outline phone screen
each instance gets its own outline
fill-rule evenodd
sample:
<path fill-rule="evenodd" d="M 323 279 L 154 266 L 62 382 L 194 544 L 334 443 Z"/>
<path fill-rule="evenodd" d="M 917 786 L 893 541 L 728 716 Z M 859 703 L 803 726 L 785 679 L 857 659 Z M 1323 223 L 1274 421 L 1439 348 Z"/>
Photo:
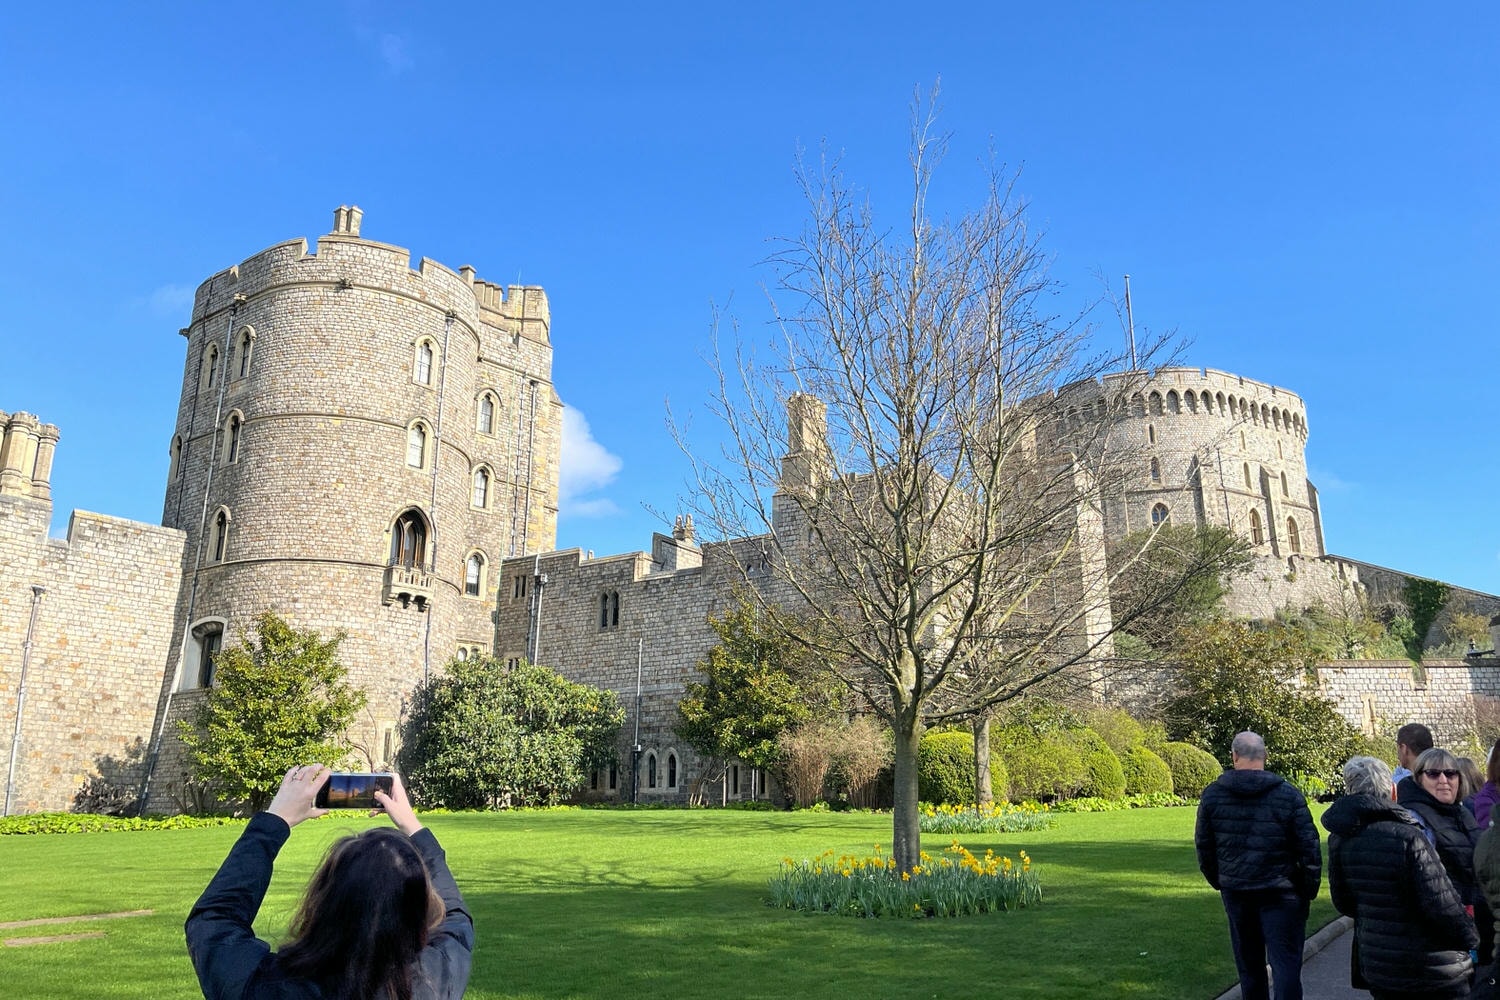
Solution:
<path fill-rule="evenodd" d="M 371 809 L 379 807 L 373 795 L 377 789 L 390 794 L 393 788 L 393 776 L 389 773 L 354 773 L 334 772 L 319 790 L 314 807 L 321 808 Z"/>

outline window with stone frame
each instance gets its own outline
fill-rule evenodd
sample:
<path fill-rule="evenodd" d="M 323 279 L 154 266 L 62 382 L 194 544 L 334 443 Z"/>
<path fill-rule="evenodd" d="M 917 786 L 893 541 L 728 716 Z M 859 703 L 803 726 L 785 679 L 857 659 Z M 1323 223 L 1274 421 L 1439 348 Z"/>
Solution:
<path fill-rule="evenodd" d="M 654 753 L 650 753 L 646 756 L 645 763 L 648 790 L 657 788 L 658 783 L 657 766 L 657 759 Z"/>
<path fill-rule="evenodd" d="M 419 469 L 426 468 L 428 450 L 427 446 L 428 438 L 427 428 L 423 422 L 417 420 L 408 427 L 406 462 L 408 467 Z"/>
<path fill-rule="evenodd" d="M 1170 512 L 1166 505 L 1162 503 L 1156 503 L 1151 510 L 1151 519 L 1153 527 L 1159 527 L 1170 522 Z"/>
<path fill-rule="evenodd" d="M 528 573 L 519 573 L 513 579 L 513 587 L 512 600 L 520 600 L 527 596 L 530 577 Z"/>
<path fill-rule="evenodd" d="M 393 524 L 391 540 L 390 565 L 425 571 L 427 541 L 429 533 L 426 518 L 414 507 L 403 512 Z"/>
<path fill-rule="evenodd" d="M 233 411 L 225 422 L 222 458 L 222 464 L 227 465 L 236 464 L 240 455 L 244 418 L 238 411 Z"/>
<path fill-rule="evenodd" d="M 618 591 L 612 590 L 601 593 L 599 604 L 599 630 L 605 630 L 617 628 L 619 624 L 619 615 L 620 601 Z"/>
<path fill-rule="evenodd" d="M 471 506 L 477 509 L 487 509 L 490 490 L 490 473 L 484 466 L 475 469 L 472 475 Z"/>
<path fill-rule="evenodd" d="M 241 330 L 232 349 L 231 360 L 231 380 L 236 381 L 246 378 L 249 374 L 255 337 L 254 329 L 247 326 Z"/>
<path fill-rule="evenodd" d="M 1249 517 L 1251 533 L 1251 540 L 1253 545 L 1260 545 L 1264 544 L 1265 539 L 1263 526 L 1259 511 L 1252 509 Z"/>
<path fill-rule="evenodd" d="M 220 563 L 226 560 L 229 537 L 231 517 L 229 510 L 225 507 L 221 507 L 216 513 L 213 523 L 213 538 L 211 554 L 211 562 Z"/>
<path fill-rule="evenodd" d="M 476 427 L 478 434 L 493 435 L 495 430 L 496 404 L 496 397 L 492 392 L 486 391 L 481 393 L 478 401 Z"/>
<path fill-rule="evenodd" d="M 436 344 L 430 338 L 422 338 L 415 346 L 413 369 L 413 381 L 421 385 L 430 386 L 432 382 L 432 374 L 436 351 Z"/>
<path fill-rule="evenodd" d="M 482 596 L 486 562 L 482 553 L 476 551 L 471 553 L 466 560 L 465 567 L 465 579 L 464 592 L 466 596 L 477 597 Z"/>

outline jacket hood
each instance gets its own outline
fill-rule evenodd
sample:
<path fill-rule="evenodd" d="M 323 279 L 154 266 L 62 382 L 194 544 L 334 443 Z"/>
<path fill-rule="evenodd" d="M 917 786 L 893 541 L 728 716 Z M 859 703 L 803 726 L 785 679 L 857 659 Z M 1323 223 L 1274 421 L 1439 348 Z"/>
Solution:
<path fill-rule="evenodd" d="M 1414 826 L 1420 825 L 1412 815 L 1399 805 L 1389 799 L 1370 794 L 1343 795 L 1329 807 L 1321 819 L 1322 824 L 1332 835 L 1349 836 L 1376 822 L 1394 822 Z"/>
<path fill-rule="evenodd" d="M 1283 784 L 1285 779 L 1273 772 L 1259 769 L 1232 769 L 1223 773 L 1217 782 L 1225 791 L 1242 798 L 1253 798 L 1262 796 Z"/>

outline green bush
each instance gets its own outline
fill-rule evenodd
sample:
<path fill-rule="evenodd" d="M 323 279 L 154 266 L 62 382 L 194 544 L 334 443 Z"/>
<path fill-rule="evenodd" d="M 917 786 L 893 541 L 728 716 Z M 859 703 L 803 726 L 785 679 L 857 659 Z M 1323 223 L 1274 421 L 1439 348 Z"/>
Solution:
<path fill-rule="evenodd" d="M 1174 788 L 1172 772 L 1160 756 L 1143 746 L 1138 746 L 1129 750 L 1121 758 L 1127 793 L 1135 794 L 1173 793 Z"/>
<path fill-rule="evenodd" d="M 1165 742 L 1156 752 L 1170 771 L 1175 792 L 1180 795 L 1196 797 L 1211 783 L 1223 773 L 1223 767 L 1213 755 L 1191 744 L 1183 742 Z"/>
<path fill-rule="evenodd" d="M 196 829 L 243 823 L 245 820 L 219 816 L 201 817 L 182 815 L 162 817 L 124 817 L 108 815 L 61 813 L 28 814 L 0 819 L 0 836 L 19 835 Z"/>
<path fill-rule="evenodd" d="M 1112 751 L 1119 757 L 1123 757 L 1124 753 L 1133 747 L 1146 744 L 1147 728 L 1123 709 L 1115 708 L 1100 708 L 1088 712 L 1088 727 L 1099 735 Z"/>
<path fill-rule="evenodd" d="M 918 761 L 919 798 L 924 802 L 939 804 L 972 805 L 975 801 L 975 779 L 974 742 L 971 734 L 963 731 L 943 731 L 926 734 L 919 745 Z M 1009 782 L 1003 762 L 992 751 L 990 771 L 992 789 L 997 799 L 1003 799 Z"/>
<path fill-rule="evenodd" d="M 1066 732 L 1066 737 L 1076 749 L 1082 761 L 1086 774 L 1084 783 L 1078 790 L 1078 795 L 1108 799 L 1119 799 L 1129 791 L 1137 791 L 1128 787 L 1127 777 L 1122 765 L 1122 758 L 1115 753 L 1101 736 L 1092 729 L 1077 729 Z"/>
<path fill-rule="evenodd" d="M 1008 773 L 1011 796 L 1015 799 L 1044 801 L 1076 795 L 1089 781 L 1088 769 L 1082 757 L 1066 733 L 1061 731 L 1038 735 L 1007 727 L 993 753 L 1003 759 Z"/>

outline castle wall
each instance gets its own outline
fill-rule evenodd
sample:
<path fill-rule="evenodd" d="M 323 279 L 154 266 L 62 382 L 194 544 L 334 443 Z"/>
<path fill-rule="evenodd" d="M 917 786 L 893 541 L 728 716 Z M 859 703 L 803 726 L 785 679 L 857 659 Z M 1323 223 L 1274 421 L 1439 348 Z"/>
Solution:
<path fill-rule="evenodd" d="M 1421 722 L 1431 727 L 1439 746 L 1470 731 L 1474 715 L 1474 698 L 1489 699 L 1500 698 L 1500 660 L 1433 660 L 1419 668 L 1404 660 L 1339 661 L 1318 665 L 1317 674 L 1318 692 L 1331 699 L 1342 715 L 1369 735 L 1392 730 L 1408 722 Z"/>
<path fill-rule="evenodd" d="M 171 639 L 174 611 L 180 581 L 184 538 L 180 531 L 81 511 L 74 512 L 66 540 L 47 538 L 52 504 L 32 498 L 0 495 L 0 722 L 7 737 L 0 755 L 15 781 L 11 813 L 68 809 L 87 776 L 102 770 L 133 781 L 151 730 L 155 696 Z M 24 664 L 26 692 L 21 706 L 19 752 L 11 759 Z M 29 657 L 25 649 L 36 587 L 41 588 Z"/>
<path fill-rule="evenodd" d="M 462 650 L 490 651 L 500 560 L 555 545 L 561 405 L 551 384 L 550 310 L 540 287 L 497 287 L 424 258 L 415 270 L 405 249 L 359 238 L 359 210 L 342 209 L 312 254 L 302 239 L 278 244 L 205 281 L 197 292 L 187 338 L 183 383 L 163 520 L 185 532 L 189 557 L 171 653 L 160 681 L 160 710 L 185 719 L 202 697 L 205 652 L 215 640 L 231 646 L 262 612 L 274 609 L 296 627 L 346 633 L 340 658 L 369 703 L 350 733 L 371 764 L 390 760 L 398 721 L 413 685 Z M 181 780 L 188 764 L 175 742 L 165 747 L 150 805 L 166 809 L 170 783 Z M 471 588 L 470 559 L 479 570 Z"/>
<path fill-rule="evenodd" d="M 1068 386 L 1057 394 L 1065 425 L 1056 429 L 1057 440 L 1064 445 L 1081 432 L 1091 436 L 1098 420 L 1110 421 L 1104 439 L 1088 438 L 1094 446 L 1105 448 L 1126 467 L 1121 484 L 1107 487 L 1103 513 L 1110 540 L 1153 526 L 1153 511 L 1162 507 L 1174 523 L 1219 524 L 1254 542 L 1259 554 L 1285 559 L 1298 554 L 1311 559 L 1324 554 L 1315 490 L 1308 481 L 1305 460 L 1307 425 L 1304 402 L 1290 391 L 1218 370 L 1174 367 L 1147 373 L 1124 373 Z"/>

